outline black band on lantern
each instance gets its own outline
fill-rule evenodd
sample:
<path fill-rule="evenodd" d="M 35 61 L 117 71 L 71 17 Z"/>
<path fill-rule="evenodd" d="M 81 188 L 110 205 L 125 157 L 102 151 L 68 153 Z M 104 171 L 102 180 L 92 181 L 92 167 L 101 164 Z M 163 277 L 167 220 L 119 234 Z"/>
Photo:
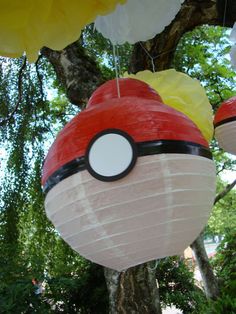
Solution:
<path fill-rule="evenodd" d="M 159 154 L 167 153 L 169 154 L 173 153 L 178 154 L 186 154 L 200 156 L 210 159 L 212 159 L 212 154 L 208 148 L 196 143 L 186 141 L 170 140 L 156 140 L 158 141 L 140 142 L 135 144 L 138 157 Z M 58 183 L 69 176 L 79 172 L 87 169 L 87 162 L 84 156 L 75 159 L 61 167 L 49 177 L 44 186 L 43 191 L 47 193 Z M 105 181 L 114 181 L 109 179 Z M 132 169 L 134 165 L 132 167 L 128 172 Z"/>
<path fill-rule="evenodd" d="M 209 149 L 199 144 L 191 142 L 186 141 L 170 140 L 159 140 L 157 141 L 143 142 L 137 143 L 138 151 L 138 156 L 144 156 L 164 153 L 187 154 L 201 156 L 210 159 L 212 159 L 212 155 Z"/>
<path fill-rule="evenodd" d="M 215 128 L 221 125 L 231 122 L 236 121 L 236 116 L 232 116 L 234 117 L 230 117 L 220 121 L 214 124 L 214 128 Z"/>
<path fill-rule="evenodd" d="M 43 192 L 47 194 L 54 186 L 64 179 L 65 179 L 70 176 L 83 170 L 86 170 L 85 162 L 84 157 L 79 157 L 67 163 L 61 167 L 50 176 L 47 180 L 43 188 Z"/>

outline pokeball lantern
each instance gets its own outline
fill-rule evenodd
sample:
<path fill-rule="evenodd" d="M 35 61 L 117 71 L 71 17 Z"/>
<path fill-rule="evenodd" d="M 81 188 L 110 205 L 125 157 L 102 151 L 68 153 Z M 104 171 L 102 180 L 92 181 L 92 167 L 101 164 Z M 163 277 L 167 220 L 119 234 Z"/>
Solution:
<path fill-rule="evenodd" d="M 215 131 L 215 136 L 218 142 L 220 147 L 224 149 L 225 151 L 230 153 L 236 155 L 236 96 L 235 96 L 222 103 L 215 115 L 214 121 Z"/>
<path fill-rule="evenodd" d="M 42 181 L 46 195 L 45 204 L 47 214 L 63 238 L 72 248 L 91 261 L 119 271 L 147 261 L 167 256 L 179 254 L 196 238 L 206 223 L 213 203 L 215 188 L 215 169 L 207 143 L 194 123 L 183 114 L 162 103 L 160 96 L 145 83 L 135 79 L 119 79 L 121 98 L 117 97 L 116 80 L 109 81 L 96 90 L 90 99 L 87 108 L 69 122 L 59 134 L 49 151 L 44 164 Z"/>

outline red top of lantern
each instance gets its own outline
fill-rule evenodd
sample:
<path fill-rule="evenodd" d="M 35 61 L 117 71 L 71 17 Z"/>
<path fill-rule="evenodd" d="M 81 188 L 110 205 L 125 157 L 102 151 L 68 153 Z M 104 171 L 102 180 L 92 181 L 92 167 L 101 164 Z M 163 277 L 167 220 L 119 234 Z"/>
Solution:
<path fill-rule="evenodd" d="M 137 79 L 122 78 L 118 80 L 120 81 L 111 80 L 105 83 L 101 86 L 93 93 L 88 102 L 87 108 L 97 105 L 111 99 L 118 98 L 118 91 L 117 84 L 119 84 L 120 97 L 135 97 L 155 100 L 161 102 L 163 102 L 159 94 L 147 84 Z"/>
<path fill-rule="evenodd" d="M 188 117 L 174 109 L 162 103 L 159 95 L 145 83 L 134 79 L 119 79 L 120 91 L 120 99 L 117 95 L 117 91 L 116 80 L 109 81 L 97 89 L 88 102 L 88 108 L 73 118 L 62 130 L 57 137 L 50 149 L 44 163 L 42 181 L 43 185 L 54 172 L 69 162 L 77 158 L 85 156 L 86 150 L 91 140 L 100 132 L 109 129 L 117 129 L 127 133 L 136 143 L 160 140 L 171 140 L 192 142 L 207 147 L 209 146 L 197 127 Z"/>
<path fill-rule="evenodd" d="M 225 122 L 226 122 L 230 121 L 227 119 L 235 118 L 236 116 L 236 96 L 234 96 L 221 104 L 221 105 L 218 109 L 215 115 L 214 121 L 214 125 L 216 126 Z"/>

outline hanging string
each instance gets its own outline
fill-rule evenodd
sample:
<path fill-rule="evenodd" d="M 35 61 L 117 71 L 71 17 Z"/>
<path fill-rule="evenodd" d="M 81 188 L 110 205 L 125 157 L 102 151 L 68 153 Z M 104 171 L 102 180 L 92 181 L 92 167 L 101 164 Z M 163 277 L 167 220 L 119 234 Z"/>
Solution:
<path fill-rule="evenodd" d="M 226 17 L 227 8 L 228 4 L 228 0 L 225 0 L 224 14 L 223 17 L 223 27 L 225 27 Z"/>
<path fill-rule="evenodd" d="M 153 57 L 148 51 L 142 44 L 143 43 L 139 42 L 140 45 L 150 59 L 151 61 L 152 67 L 152 71 L 154 72 L 156 71 L 155 66 L 154 60 L 165 54 L 167 54 L 171 52 L 175 51 L 175 49 L 170 49 L 166 51 L 162 52 L 159 54 Z"/>
<path fill-rule="evenodd" d="M 118 64 L 117 58 L 117 54 L 116 47 L 117 46 L 113 45 L 113 57 L 116 76 L 116 79 L 117 93 L 119 99 L 121 97 L 120 92 L 119 77 L 119 69 L 117 64 Z"/>
<path fill-rule="evenodd" d="M 151 61 L 153 74 L 155 72 L 155 68 L 154 59 L 150 54 L 147 49 L 143 46 L 141 42 L 139 42 L 142 48 L 146 53 L 150 59 Z"/>
<path fill-rule="evenodd" d="M 119 75 L 120 78 L 121 69 L 120 62 L 120 58 L 118 45 L 115 46 L 116 51 L 117 61 L 117 67 Z"/>

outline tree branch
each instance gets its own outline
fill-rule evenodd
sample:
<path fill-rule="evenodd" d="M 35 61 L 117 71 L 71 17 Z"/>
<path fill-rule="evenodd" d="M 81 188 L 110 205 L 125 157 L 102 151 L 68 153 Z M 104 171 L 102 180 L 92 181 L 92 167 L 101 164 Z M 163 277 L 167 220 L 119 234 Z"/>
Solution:
<path fill-rule="evenodd" d="M 22 84 L 23 72 L 26 67 L 26 55 L 23 60 L 22 66 L 21 67 L 19 71 L 18 78 L 18 99 L 16 103 L 15 107 L 11 113 L 6 118 L 1 121 L 0 122 L 0 126 L 2 126 L 11 120 L 18 109 L 19 106 L 22 100 Z"/>
<path fill-rule="evenodd" d="M 42 77 L 39 71 L 39 63 L 43 56 L 41 55 L 40 55 L 35 63 L 35 67 L 38 80 L 39 84 L 40 92 L 42 99 L 45 99 L 44 91 L 43 90 L 43 82 Z"/>
<path fill-rule="evenodd" d="M 207 298 L 211 299 L 216 300 L 219 295 L 219 291 L 218 282 L 214 274 L 208 258 L 208 257 L 204 244 L 203 238 L 203 234 L 202 232 L 190 246 L 194 252 L 197 264 L 201 273 L 202 278 L 205 292 Z"/>
<path fill-rule="evenodd" d="M 218 194 L 215 198 L 214 203 L 214 205 L 224 197 L 233 189 L 236 184 L 236 178 L 233 182 L 227 185 L 226 185 L 225 189 Z"/>

